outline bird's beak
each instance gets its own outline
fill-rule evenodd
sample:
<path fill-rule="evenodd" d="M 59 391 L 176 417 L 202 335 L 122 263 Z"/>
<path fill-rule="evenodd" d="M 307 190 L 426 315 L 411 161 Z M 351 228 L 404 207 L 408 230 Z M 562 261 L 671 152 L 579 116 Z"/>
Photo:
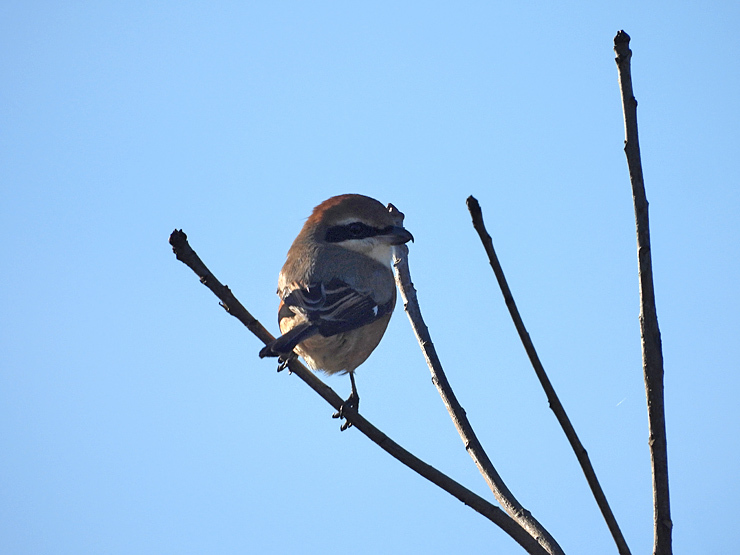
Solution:
<path fill-rule="evenodd" d="M 383 235 L 388 241 L 392 245 L 399 245 L 407 243 L 409 241 L 414 241 L 413 235 L 403 227 L 399 226 L 392 226 L 388 232 Z"/>

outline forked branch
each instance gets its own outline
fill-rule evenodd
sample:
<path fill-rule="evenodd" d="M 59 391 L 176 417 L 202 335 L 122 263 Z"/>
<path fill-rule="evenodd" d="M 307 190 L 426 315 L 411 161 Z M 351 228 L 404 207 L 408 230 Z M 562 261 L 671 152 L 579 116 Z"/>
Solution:
<path fill-rule="evenodd" d="M 508 514 L 534 538 L 550 555 L 563 555 L 562 550 L 550 533 L 519 503 L 498 474 L 479 441 L 462 407 L 458 401 L 447 379 L 435 349 L 428 329 L 422 317 L 415 289 L 411 280 L 408 264 L 408 249 L 406 244 L 395 248 L 394 264 L 397 284 L 399 288 L 406 312 L 432 375 L 432 379 L 468 452 L 497 500 Z M 397 225 L 402 225 L 404 216 L 393 205 L 389 205 L 392 214 L 396 215 Z"/>

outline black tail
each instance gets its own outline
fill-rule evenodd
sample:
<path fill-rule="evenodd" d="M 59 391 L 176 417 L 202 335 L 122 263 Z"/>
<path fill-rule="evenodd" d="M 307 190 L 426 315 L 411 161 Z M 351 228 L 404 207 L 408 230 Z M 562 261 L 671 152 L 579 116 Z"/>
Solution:
<path fill-rule="evenodd" d="M 275 357 L 290 354 L 299 343 L 317 334 L 319 330 L 316 325 L 306 322 L 296 326 L 283 335 L 274 340 L 273 342 L 265 346 L 259 353 L 260 358 L 269 357 Z"/>

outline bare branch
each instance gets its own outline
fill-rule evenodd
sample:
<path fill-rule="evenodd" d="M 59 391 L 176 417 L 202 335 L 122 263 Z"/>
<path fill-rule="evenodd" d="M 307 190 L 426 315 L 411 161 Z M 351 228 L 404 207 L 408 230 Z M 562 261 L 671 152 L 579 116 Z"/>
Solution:
<path fill-rule="evenodd" d="M 621 555 L 629 555 L 630 551 L 623 536 L 602 489 L 589 458 L 586 450 L 581 443 L 543 367 L 521 317 L 495 251 L 492 240 L 486 229 L 479 203 L 474 197 L 470 196 L 467 200 L 467 205 L 472 217 L 473 225 L 481 240 L 511 316 L 517 331 L 537 376 L 546 394 L 549 405 L 561 426 L 580 464 L 593 495 L 599 507 Z"/>
<path fill-rule="evenodd" d="M 469 454 L 478 468 L 497 500 L 508 514 L 534 538 L 550 555 L 563 554 L 562 549 L 548 532 L 516 499 L 498 474 L 475 434 L 464 410 L 459 403 L 447 379 L 431 339 L 429 331 L 422 317 L 415 289 L 411 280 L 408 264 L 408 249 L 406 245 L 395 247 L 394 264 L 397 283 L 404 303 L 404 307 L 432 375 L 432 379 Z M 393 205 L 389 205 L 390 212 L 397 217 L 397 225 L 402 225 L 404 216 Z"/>
<path fill-rule="evenodd" d="M 358 413 L 353 411 L 345 416 L 363 434 L 396 459 L 496 524 L 524 549 L 530 555 L 548 555 L 546 551 L 510 517 L 503 511 L 412 454 L 392 440 Z M 219 299 L 223 308 L 242 323 L 261 341 L 266 344 L 274 340 L 273 336 L 259 323 L 233 295 L 228 287 L 222 284 L 205 265 L 188 243 L 186 234 L 180 230 L 174 230 L 169 241 L 177 258 L 193 270 L 200 279 Z M 343 402 L 342 398 L 296 359 L 289 361 L 289 369 L 338 411 Z"/>
<path fill-rule="evenodd" d="M 640 300 L 640 320 L 643 361 L 643 369 L 647 401 L 649 425 L 649 442 L 652 466 L 654 515 L 654 555 L 670 555 L 672 551 L 672 522 L 670 514 L 670 506 L 664 400 L 664 372 L 661 339 L 658 323 L 653 283 L 648 208 L 643 178 L 637 126 L 637 102 L 633 94 L 631 71 L 631 51 L 629 47 L 630 37 L 623 31 L 619 31 L 614 40 L 625 126 L 625 152 L 628 164 L 633 196 L 637 235 Z"/>

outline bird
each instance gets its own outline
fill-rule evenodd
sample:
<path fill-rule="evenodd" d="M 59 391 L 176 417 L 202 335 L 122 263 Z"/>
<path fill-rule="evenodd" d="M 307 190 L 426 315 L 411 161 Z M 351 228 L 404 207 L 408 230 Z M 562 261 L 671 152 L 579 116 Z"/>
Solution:
<path fill-rule="evenodd" d="M 358 194 L 344 194 L 329 198 L 314 208 L 289 250 L 279 275 L 277 293 L 279 297 L 278 322 L 282 335 L 265 346 L 259 353 L 260 358 L 279 357 L 278 371 L 282 370 L 296 354 L 302 356 L 312 370 L 333 374 L 349 374 L 352 392 L 333 417 L 344 419 L 348 412 L 360 408 L 354 373 L 375 349 L 384 335 L 396 302 L 396 288 L 391 266 L 392 248 L 414 240 L 412 234 L 403 227 L 397 225 L 386 207 L 374 198 Z M 339 429 L 344 430 L 352 425 L 347 419 Z"/>

